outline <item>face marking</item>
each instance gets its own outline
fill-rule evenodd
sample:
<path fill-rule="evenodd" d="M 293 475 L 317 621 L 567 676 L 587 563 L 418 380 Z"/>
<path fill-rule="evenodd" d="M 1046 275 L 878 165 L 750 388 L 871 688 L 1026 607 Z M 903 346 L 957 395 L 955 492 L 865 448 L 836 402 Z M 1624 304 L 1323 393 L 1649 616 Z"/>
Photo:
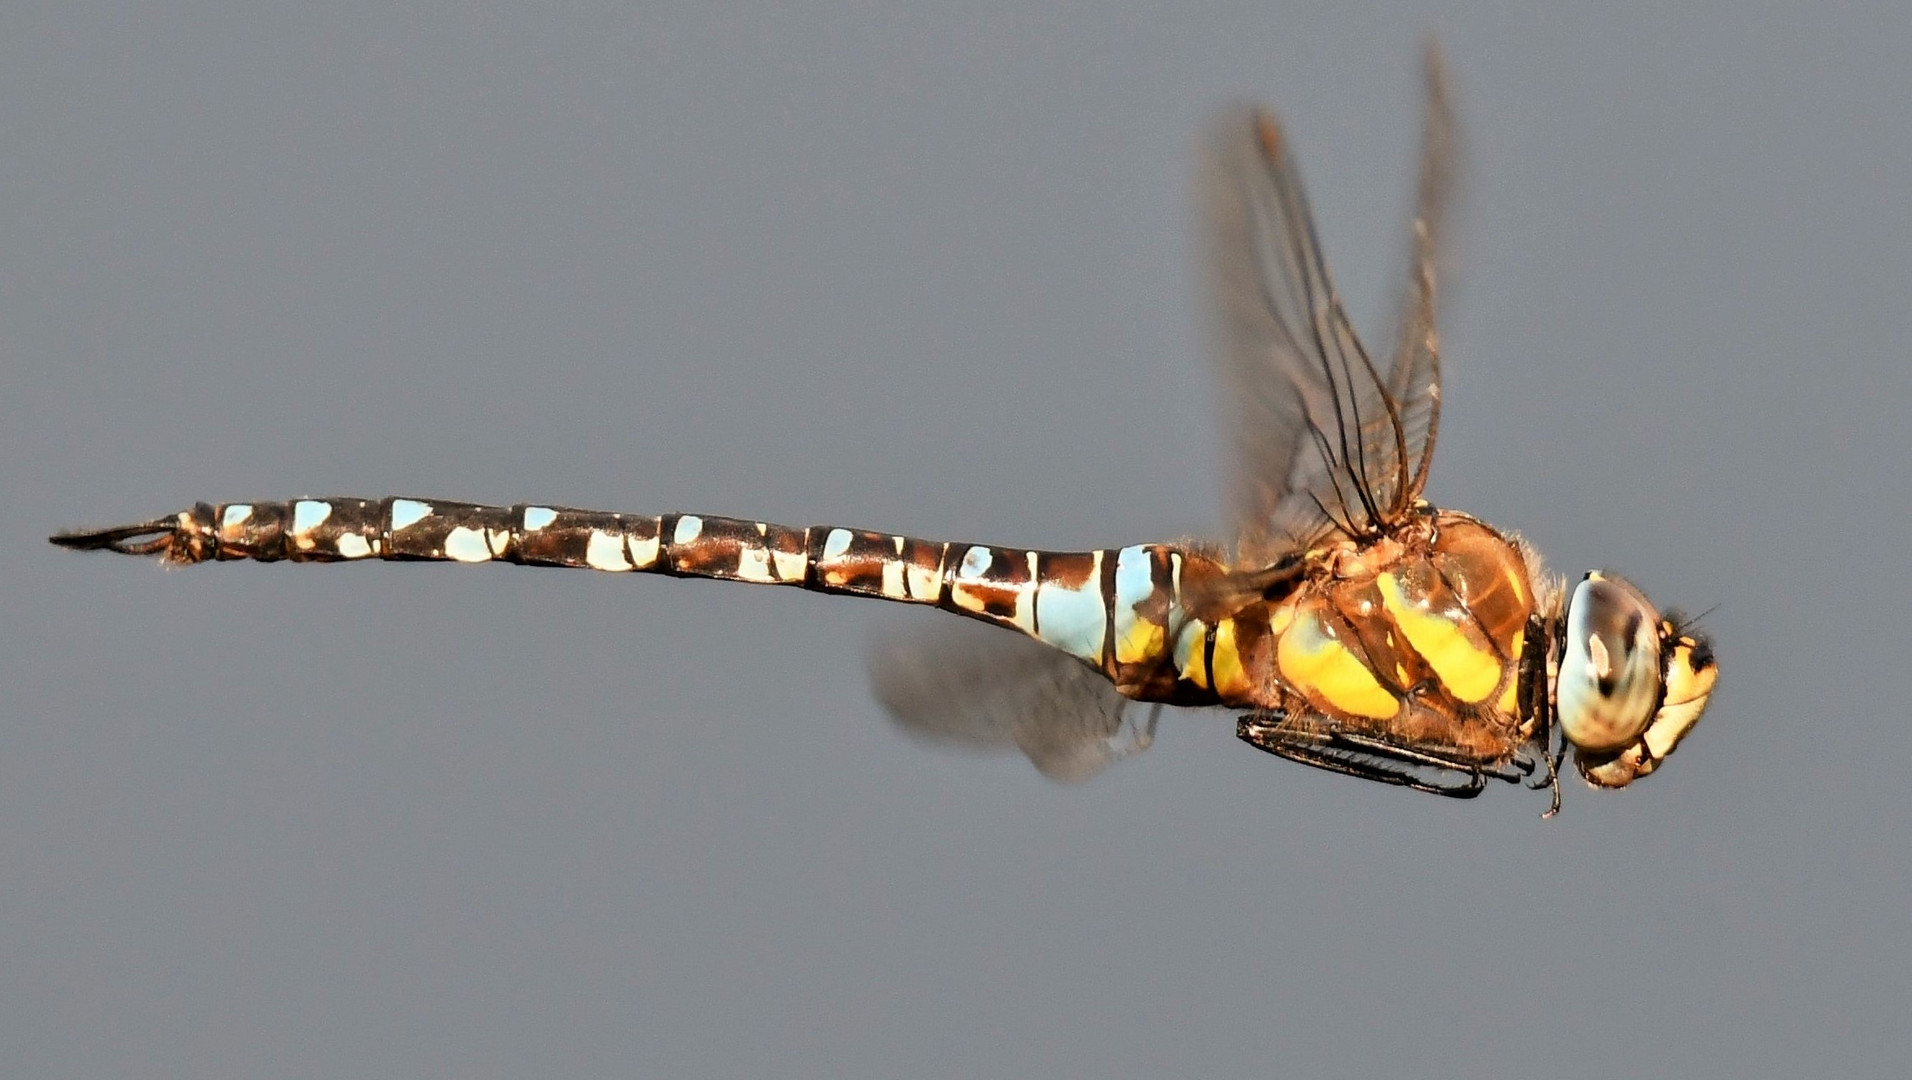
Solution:
<path fill-rule="evenodd" d="M 372 554 L 372 548 L 364 537 L 354 533 L 348 533 L 339 537 L 336 545 L 336 549 L 339 555 L 347 559 L 356 559 L 366 557 Z"/>
<path fill-rule="evenodd" d="M 524 511 L 523 518 L 523 528 L 527 531 L 537 531 L 547 527 L 557 519 L 557 512 L 551 508 L 532 506 L 527 506 Z"/>
<path fill-rule="evenodd" d="M 973 579 L 983 577 L 994 562 L 993 552 L 989 548 L 978 546 L 970 546 L 966 552 L 959 566 L 958 577 L 966 579 Z"/>
<path fill-rule="evenodd" d="M 826 537 L 822 550 L 822 560 L 831 561 L 839 558 L 847 552 L 853 539 L 851 533 L 847 529 L 835 528 L 830 531 Z"/>
<path fill-rule="evenodd" d="M 694 515 L 682 515 L 677 522 L 673 534 L 673 542 L 677 544 L 688 544 L 697 540 L 702 533 L 703 527 L 703 522 L 701 518 Z"/>
<path fill-rule="evenodd" d="M 404 529 L 431 515 L 433 510 L 430 504 L 413 500 L 400 498 L 393 500 L 391 513 L 392 519 L 391 528 L 395 531 Z"/>
<path fill-rule="evenodd" d="M 488 561 L 492 556 L 481 530 L 468 527 L 458 527 L 451 530 L 447 535 L 444 542 L 444 551 L 447 556 L 457 561 L 468 563 L 478 563 Z"/>
<path fill-rule="evenodd" d="M 1665 695 L 1661 708 L 1644 733 L 1647 748 L 1652 757 L 1664 759 L 1672 751 L 1698 721 L 1707 704 L 1717 677 L 1717 668 L 1708 657 L 1700 658 L 1700 641 L 1690 637 L 1670 638 L 1676 629 L 1668 623 L 1663 631 L 1673 643 L 1673 655 L 1667 669 Z"/>
<path fill-rule="evenodd" d="M 599 529 L 592 529 L 587 544 L 585 561 L 589 567 L 608 572 L 621 572 L 633 569 L 631 563 L 626 560 L 622 536 Z"/>

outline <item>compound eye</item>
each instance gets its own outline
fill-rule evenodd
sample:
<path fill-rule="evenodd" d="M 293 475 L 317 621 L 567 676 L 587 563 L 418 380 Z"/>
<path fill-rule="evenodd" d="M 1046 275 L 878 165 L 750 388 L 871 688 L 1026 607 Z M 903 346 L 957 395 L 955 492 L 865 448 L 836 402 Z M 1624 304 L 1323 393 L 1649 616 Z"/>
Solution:
<path fill-rule="evenodd" d="M 1638 738 L 1653 716 L 1661 697 L 1660 623 L 1656 612 L 1640 592 L 1622 579 L 1591 573 L 1574 589 L 1566 608 L 1566 641 L 1556 686 L 1556 701 L 1562 732 L 1578 748 L 1597 752 L 1619 750 Z"/>

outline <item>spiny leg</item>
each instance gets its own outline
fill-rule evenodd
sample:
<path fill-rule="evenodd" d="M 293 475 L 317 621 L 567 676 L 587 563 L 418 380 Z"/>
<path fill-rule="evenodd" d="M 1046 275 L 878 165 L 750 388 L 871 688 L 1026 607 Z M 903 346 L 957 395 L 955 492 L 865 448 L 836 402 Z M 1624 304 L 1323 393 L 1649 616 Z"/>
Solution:
<path fill-rule="evenodd" d="M 1502 771 L 1486 772 L 1474 763 L 1456 761 L 1348 733 L 1295 730 L 1283 713 L 1258 713 L 1238 718 L 1237 737 L 1268 753 L 1328 771 L 1451 798 L 1472 799 L 1485 789 L 1487 778 L 1518 780 Z M 1451 783 L 1432 782 L 1417 771 L 1431 769 L 1465 778 Z"/>
<path fill-rule="evenodd" d="M 1397 771 L 1355 759 L 1336 756 L 1325 749 L 1312 749 L 1299 744 L 1278 744 L 1264 743 L 1249 739 L 1254 745 L 1277 756 L 1326 771 L 1453 798 L 1468 799 L 1476 797 L 1485 787 L 1484 779 L 1476 775 L 1469 784 L 1457 786 L 1432 784 L 1414 777 L 1404 771 Z"/>
<path fill-rule="evenodd" d="M 1409 764 L 1463 772 L 1510 783 L 1519 783 L 1533 770 L 1531 763 L 1516 762 L 1513 768 L 1486 768 L 1476 763 L 1450 758 L 1350 732 L 1335 732 L 1332 736 L 1333 742 L 1363 752 Z"/>

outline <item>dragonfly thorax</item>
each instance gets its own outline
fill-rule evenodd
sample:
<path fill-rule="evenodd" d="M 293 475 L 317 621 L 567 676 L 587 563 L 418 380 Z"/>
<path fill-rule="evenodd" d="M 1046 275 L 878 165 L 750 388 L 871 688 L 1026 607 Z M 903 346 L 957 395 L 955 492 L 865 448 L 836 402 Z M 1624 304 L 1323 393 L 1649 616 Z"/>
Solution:
<path fill-rule="evenodd" d="M 1521 698 L 1522 659 L 1537 598 L 1528 561 L 1517 544 L 1465 514 L 1438 512 L 1414 516 L 1386 535 L 1363 542 L 1341 540 L 1308 552 L 1304 575 L 1289 594 L 1251 602 L 1208 625 L 1194 619 L 1182 636 L 1201 626 L 1202 646 L 1181 651 L 1183 679 L 1211 690 L 1222 705 L 1283 713 L 1298 725 L 1317 719 L 1338 729 L 1389 733 L 1475 760 L 1501 760 L 1526 737 L 1528 717 Z"/>

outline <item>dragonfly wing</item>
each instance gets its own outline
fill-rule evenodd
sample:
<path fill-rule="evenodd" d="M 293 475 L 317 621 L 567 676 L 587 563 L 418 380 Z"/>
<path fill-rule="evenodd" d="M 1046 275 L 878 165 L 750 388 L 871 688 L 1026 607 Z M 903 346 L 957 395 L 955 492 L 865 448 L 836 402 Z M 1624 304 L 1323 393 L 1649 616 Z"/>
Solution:
<path fill-rule="evenodd" d="M 981 750 L 1017 748 L 1050 779 L 1067 782 L 1086 780 L 1119 759 L 1146 748 L 1153 739 L 1153 720 L 1139 715 L 1149 710 L 1121 696 L 1107 679 L 1074 658 L 1037 641 L 983 626 L 960 623 L 915 634 L 890 635 L 870 648 L 867 662 L 874 694 L 902 730 L 923 740 Z"/>
<path fill-rule="evenodd" d="M 1402 330 L 1403 349 L 1384 378 L 1361 345 L 1333 286 L 1284 133 L 1271 113 L 1254 108 L 1231 111 L 1216 125 L 1205 156 L 1201 187 L 1224 405 L 1234 442 L 1235 474 L 1231 502 L 1242 564 L 1262 566 L 1335 530 L 1357 536 L 1379 531 L 1412 506 L 1423 480 L 1438 406 L 1438 367 L 1434 359 L 1432 269 L 1433 247 L 1448 186 L 1447 149 L 1451 131 L 1438 58 L 1430 51 L 1427 149 L 1424 153 L 1421 216 L 1427 228 L 1417 228 L 1416 273 Z"/>
<path fill-rule="evenodd" d="M 1443 231 L 1454 188 L 1456 127 L 1447 91 L 1445 67 L 1439 48 L 1430 41 L 1423 52 L 1426 100 L 1409 277 L 1398 315 L 1399 336 L 1388 385 L 1397 406 L 1409 455 L 1409 496 L 1417 499 L 1425 485 L 1438 431 L 1440 407 L 1440 368 L 1436 327 L 1437 285 Z"/>

